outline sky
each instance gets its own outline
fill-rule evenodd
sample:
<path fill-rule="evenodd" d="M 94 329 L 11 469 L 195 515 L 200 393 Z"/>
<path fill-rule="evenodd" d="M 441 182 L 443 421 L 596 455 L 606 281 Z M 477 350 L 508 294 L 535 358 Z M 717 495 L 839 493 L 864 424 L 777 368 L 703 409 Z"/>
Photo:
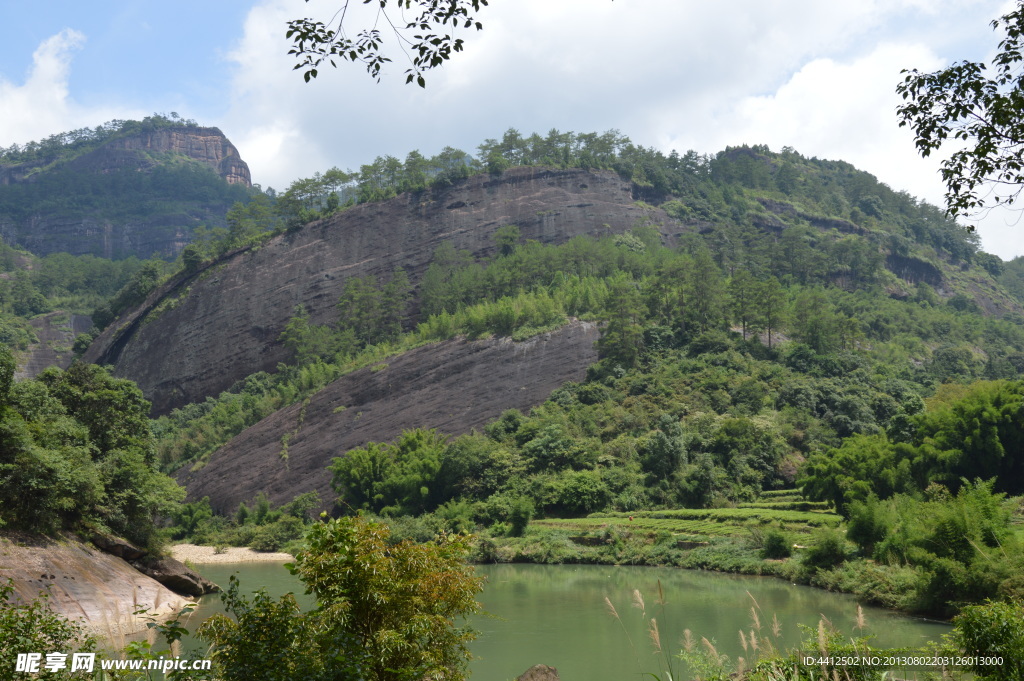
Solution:
<path fill-rule="evenodd" d="M 450 145 L 475 154 L 477 145 L 513 127 L 525 134 L 552 130 L 586 132 L 616 129 L 645 147 L 712 154 L 734 144 L 766 144 L 775 151 L 788 146 L 807 156 L 848 161 L 894 188 L 941 206 L 944 192 L 936 159 L 918 157 L 910 130 L 898 128 L 896 87 L 902 69 L 933 71 L 963 59 L 984 60 L 996 52 L 998 37 L 988 23 L 1016 6 L 1012 0 L 496 0 L 478 16 L 485 29 L 465 32 L 466 50 L 428 78 L 427 89 L 403 84 L 407 63 L 399 51 L 377 84 L 355 65 L 321 69 L 318 79 L 304 83 L 284 35 L 288 19 L 307 17 L 328 21 L 342 0 L 181 0 L 171 3 L 142 0 L 39 0 L 31 2 L 0 2 L 0 147 L 110 120 L 173 112 L 223 130 L 250 166 L 254 182 L 283 190 L 294 180 L 335 166 L 353 170 L 385 153 L 402 158 L 414 148 L 429 156 Z M 1024 254 L 1024 221 L 1019 210 L 990 211 L 977 225 L 983 248 L 1007 260 Z M 356 0 L 348 26 L 370 25 L 375 18 Z"/>

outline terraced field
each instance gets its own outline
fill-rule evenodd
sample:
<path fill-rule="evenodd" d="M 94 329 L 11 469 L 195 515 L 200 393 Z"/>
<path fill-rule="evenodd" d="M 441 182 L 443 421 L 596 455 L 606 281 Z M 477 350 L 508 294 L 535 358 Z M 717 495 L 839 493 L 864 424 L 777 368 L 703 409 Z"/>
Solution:
<path fill-rule="evenodd" d="M 682 539 L 697 540 L 727 536 L 745 536 L 755 529 L 779 528 L 791 533 L 809 533 L 821 527 L 837 527 L 842 519 L 822 503 L 804 501 L 798 491 L 786 490 L 763 495 L 758 502 L 743 504 L 735 508 L 709 509 L 678 509 L 651 511 L 596 513 L 584 518 L 535 520 L 533 524 L 541 527 L 560 528 L 582 532 L 591 532 L 613 526 L 618 526 L 636 531 L 668 532 Z"/>

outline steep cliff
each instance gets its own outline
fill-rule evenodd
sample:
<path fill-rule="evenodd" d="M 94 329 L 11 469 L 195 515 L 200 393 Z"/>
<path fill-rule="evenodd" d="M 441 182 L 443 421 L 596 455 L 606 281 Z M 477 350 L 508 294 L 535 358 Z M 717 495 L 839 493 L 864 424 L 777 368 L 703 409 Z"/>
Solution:
<path fill-rule="evenodd" d="M 0 239 L 41 255 L 57 252 L 119 258 L 133 255 L 145 258 L 156 253 L 166 257 L 175 256 L 191 239 L 191 233 L 198 225 L 225 226 L 225 213 L 233 201 L 243 198 L 251 183 L 249 170 L 235 146 L 216 128 L 189 126 L 158 127 L 126 121 L 122 130 L 79 147 L 55 145 L 19 163 L 0 157 Z"/>
<path fill-rule="evenodd" d="M 597 360 L 595 345 L 599 333 L 595 324 L 575 321 L 560 329 L 519 343 L 504 338 L 476 341 L 454 340 L 421 347 L 377 365 L 340 378 L 302 404 L 296 404 L 276 412 L 239 434 L 197 471 L 182 470 L 177 477 L 195 500 L 208 495 L 216 508 L 228 513 L 263 490 L 274 504 L 281 504 L 315 488 L 325 501 L 333 499 L 327 467 L 333 457 L 371 441 L 390 441 L 411 427 L 436 428 L 447 434 L 460 434 L 483 426 L 509 408 L 527 409 L 544 401 L 552 390 L 571 380 L 582 381 L 588 366 Z"/>
<path fill-rule="evenodd" d="M 327 323 L 337 315 L 335 305 L 348 276 L 385 275 L 402 266 L 416 279 L 425 269 L 436 247 L 447 241 L 480 257 L 493 251 L 493 234 L 501 225 L 517 224 L 524 239 L 563 243 L 575 236 L 620 233 L 645 220 L 655 223 L 669 241 L 684 228 L 660 210 L 634 205 L 631 183 L 610 172 L 519 168 L 497 177 L 478 175 L 438 193 L 404 194 L 388 201 L 357 205 L 330 218 L 273 238 L 261 247 L 232 254 L 211 268 L 166 286 L 151 296 L 144 305 L 111 324 L 86 353 L 85 361 L 114 365 L 116 374 L 137 381 L 158 414 L 220 392 L 251 372 L 273 369 L 289 355 L 278 339 L 297 304 L 305 304 L 314 323 Z"/>
<path fill-rule="evenodd" d="M 186 128 L 165 128 L 113 140 L 95 153 L 77 158 L 69 166 L 95 172 L 105 172 L 125 166 L 146 167 L 146 158 L 151 154 L 169 153 L 199 161 L 209 166 L 229 184 L 240 184 L 247 187 L 251 186 L 251 178 L 248 166 L 241 158 L 237 149 L 217 127 L 190 127 Z"/>

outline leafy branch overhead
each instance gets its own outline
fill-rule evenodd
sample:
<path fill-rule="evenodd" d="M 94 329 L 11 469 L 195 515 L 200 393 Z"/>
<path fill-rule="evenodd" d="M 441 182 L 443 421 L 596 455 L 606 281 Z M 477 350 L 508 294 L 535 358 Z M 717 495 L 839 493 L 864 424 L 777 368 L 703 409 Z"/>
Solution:
<path fill-rule="evenodd" d="M 941 173 L 946 186 L 947 211 L 954 216 L 975 213 L 986 206 L 1012 203 L 1024 187 L 1024 100 L 1022 63 L 1024 48 L 1024 2 L 1019 1 L 1015 10 L 992 22 L 992 27 L 1006 34 L 990 64 L 963 60 L 935 73 L 922 73 L 916 70 L 904 71 L 905 79 L 896 89 L 905 101 L 897 109 L 901 127 L 909 126 L 915 131 L 917 151 L 924 157 L 939 149 L 948 139 L 959 140 L 958 147 L 942 164 Z"/>
<path fill-rule="evenodd" d="M 394 61 L 384 52 L 386 36 L 391 34 L 411 66 L 406 71 L 406 83 L 415 82 L 425 88 L 424 72 L 441 65 L 464 47 L 464 40 L 454 37 L 456 29 L 483 28 L 475 16 L 489 0 L 362 0 L 363 5 L 379 4 L 372 27 L 361 29 L 353 37 L 345 30 L 350 0 L 344 0 L 338 12 L 327 23 L 308 18 L 289 21 L 286 36 L 293 43 L 288 55 L 295 55 L 300 59 L 293 69 L 302 70 L 305 82 L 317 77 L 319 66 L 326 61 L 337 68 L 336 60 L 363 63 L 369 75 L 379 82 L 381 69 L 387 62 Z M 385 28 L 383 32 L 378 28 L 382 24 Z"/>

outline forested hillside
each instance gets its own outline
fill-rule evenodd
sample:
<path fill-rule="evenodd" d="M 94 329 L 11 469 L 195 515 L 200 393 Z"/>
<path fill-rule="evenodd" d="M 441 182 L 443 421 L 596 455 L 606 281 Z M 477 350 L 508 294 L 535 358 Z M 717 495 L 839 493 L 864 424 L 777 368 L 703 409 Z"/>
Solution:
<path fill-rule="evenodd" d="M 313 508 L 381 513 L 417 537 L 441 528 L 479 530 L 481 559 L 580 560 L 565 531 L 642 519 L 669 529 L 609 534 L 590 559 L 766 571 L 858 592 L 888 605 L 945 615 L 961 590 L 972 600 L 1016 593 L 1017 562 L 995 560 L 996 552 L 1016 551 L 1015 517 L 1024 427 L 1020 382 L 1024 368 L 1021 261 L 1006 263 L 979 250 L 977 238 L 930 207 L 848 165 L 755 146 L 729 149 L 713 157 L 668 154 L 638 147 L 617 134 L 524 136 L 513 131 L 481 145 L 477 158 L 452 149 L 437 157 L 382 158 L 352 173 L 335 169 L 232 208 L 226 229 L 204 233 L 174 263 L 124 261 L 115 274 L 126 284 L 96 310 L 97 338 L 81 337 L 78 349 L 140 382 L 170 412 L 152 422 L 154 463 L 216 497 L 194 498 L 174 512 L 173 536 L 276 547 L 297 536 Z M 439 431 L 440 417 L 427 410 L 401 412 L 370 440 L 339 447 L 327 434 L 355 430 L 357 420 L 375 418 L 353 386 L 372 383 L 384 395 L 416 380 L 417 400 L 445 400 L 409 359 L 438 341 L 523 343 L 575 320 L 597 325 L 596 361 L 575 380 L 524 406 L 509 397 L 524 381 L 481 363 L 461 387 L 496 418 Z M 7 249 L 12 271 L 2 284 L 42 310 L 55 299 L 40 289 L 49 261 Z M 777 564 L 752 561 L 768 532 L 774 544 L 811 543 L 807 561 Z M 70 258 L 47 291 L 70 291 L 92 266 L 115 275 L 113 263 Z M 21 469 L 19 486 L 54 487 L 46 468 Z M 30 384 L 43 398 L 67 380 L 52 372 Z M 238 476 L 231 452 L 260 452 L 248 468 L 260 475 Z M 449 367 L 438 364 L 436 389 L 451 392 Z M 23 395 L 10 405 L 25 423 L 34 422 Z M 884 574 L 869 589 L 862 581 L 869 560 Z M 705 509 L 706 516 L 682 517 L 680 509 Z M 704 547 L 687 554 L 676 538 Z M 749 531 L 754 550 L 734 536 Z M 851 544 L 828 528 L 845 527 Z"/>
<path fill-rule="evenodd" d="M 116 258 L 157 256 L 172 259 L 193 237 L 193 232 L 201 225 L 224 227 L 224 215 L 233 202 L 246 199 L 250 192 L 249 170 L 235 148 L 216 128 L 201 128 L 193 121 L 156 114 L 141 121 L 111 121 L 94 129 L 85 128 L 52 136 L 40 141 L 0 150 L 0 236 L 9 246 L 19 246 L 41 256 L 61 252 Z"/>

